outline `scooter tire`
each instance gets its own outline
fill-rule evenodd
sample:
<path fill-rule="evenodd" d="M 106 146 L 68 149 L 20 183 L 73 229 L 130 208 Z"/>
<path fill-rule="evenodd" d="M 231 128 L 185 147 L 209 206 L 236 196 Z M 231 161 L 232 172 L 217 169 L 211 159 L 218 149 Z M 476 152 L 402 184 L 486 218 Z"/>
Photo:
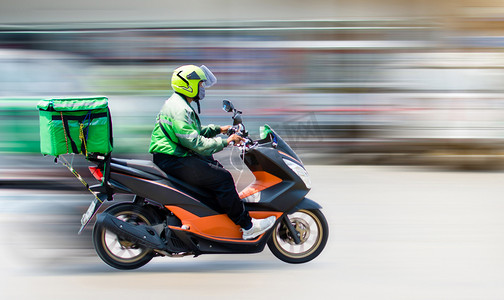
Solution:
<path fill-rule="evenodd" d="M 96 223 L 94 227 L 92 236 L 94 247 L 99 257 L 106 263 L 112 267 L 123 270 L 128 270 L 140 268 L 149 262 L 155 255 L 154 250 L 138 246 L 121 238 L 115 234 L 107 230 L 100 224 Z M 159 218 L 154 213 L 143 206 L 136 205 L 132 203 L 120 203 L 110 207 L 103 212 L 108 213 L 125 221 L 137 224 L 151 225 L 160 223 Z"/>
<path fill-rule="evenodd" d="M 310 261 L 317 257 L 323 250 L 327 242 L 329 231 L 326 219 L 321 211 L 317 209 L 308 210 L 302 209 L 287 216 L 289 220 L 298 233 L 301 241 L 301 244 L 296 244 L 283 220 L 278 223 L 268 242 L 268 246 L 271 252 L 279 259 L 285 262 L 294 264 L 305 263 Z"/>

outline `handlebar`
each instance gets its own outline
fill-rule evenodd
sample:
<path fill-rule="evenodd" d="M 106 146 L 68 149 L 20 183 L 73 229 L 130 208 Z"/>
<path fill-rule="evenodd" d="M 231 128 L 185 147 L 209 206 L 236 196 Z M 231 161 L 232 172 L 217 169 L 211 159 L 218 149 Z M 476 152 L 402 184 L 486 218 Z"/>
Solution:
<path fill-rule="evenodd" d="M 230 136 L 235 133 L 241 136 L 242 136 L 242 132 L 245 130 L 243 124 L 237 124 L 239 125 L 235 125 L 229 128 L 227 132 L 227 135 Z"/>
<path fill-rule="evenodd" d="M 236 134 L 244 139 L 244 141 L 242 145 L 244 147 L 249 148 L 254 145 L 254 141 L 249 137 L 248 133 L 249 132 L 245 130 L 245 126 L 242 124 L 238 124 L 233 126 L 227 131 L 227 135 L 230 136 L 234 134 Z M 235 142 L 231 142 L 230 145 L 233 146 Z"/>

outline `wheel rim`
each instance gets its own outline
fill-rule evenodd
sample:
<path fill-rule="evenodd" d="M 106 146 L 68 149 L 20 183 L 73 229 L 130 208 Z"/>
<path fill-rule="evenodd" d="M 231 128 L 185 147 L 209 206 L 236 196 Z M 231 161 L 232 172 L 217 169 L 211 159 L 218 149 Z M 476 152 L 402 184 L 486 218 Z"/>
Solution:
<path fill-rule="evenodd" d="M 312 212 L 305 210 L 301 210 L 287 216 L 294 227 L 300 234 L 301 244 L 296 244 L 290 233 L 284 224 L 279 223 L 274 233 L 273 241 L 277 249 L 286 256 L 293 258 L 303 258 L 313 253 L 320 245 L 322 241 L 322 223 Z"/>
<path fill-rule="evenodd" d="M 140 260 L 147 255 L 148 251 L 146 249 L 138 247 L 137 245 L 133 243 L 120 238 L 118 235 L 108 230 L 103 230 L 101 235 L 102 243 L 106 252 L 110 255 L 109 256 L 120 262 L 127 263 L 132 263 Z M 151 225 L 149 221 L 142 215 L 131 211 L 126 211 L 124 212 L 120 212 L 114 216 L 123 221 L 136 225 Z"/>

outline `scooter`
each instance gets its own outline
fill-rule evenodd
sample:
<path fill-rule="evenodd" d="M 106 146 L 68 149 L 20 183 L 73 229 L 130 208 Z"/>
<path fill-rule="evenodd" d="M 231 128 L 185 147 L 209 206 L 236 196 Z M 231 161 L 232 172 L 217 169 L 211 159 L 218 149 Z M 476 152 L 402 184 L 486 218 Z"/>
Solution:
<path fill-rule="evenodd" d="M 227 134 L 241 134 L 245 142 L 240 146 L 242 160 L 255 177 L 255 181 L 238 194 L 252 218 L 276 217 L 276 223 L 270 230 L 252 240 L 243 240 L 239 226 L 234 224 L 219 208 L 207 206 L 204 200 L 212 197 L 208 191 L 192 186 L 166 174 L 151 161 L 143 160 L 110 158 L 107 172 L 103 157 L 89 158 L 98 166 L 89 168 L 94 177 L 102 182 L 106 178 L 106 184 L 100 184 L 90 187 L 96 197 L 81 220 L 81 232 L 97 212 L 103 202 L 113 194 L 122 193 L 134 195 L 133 201 L 112 205 L 96 216 L 92 237 L 95 250 L 104 262 L 117 269 L 135 269 L 141 267 L 157 256 L 179 257 L 189 255 L 239 253 L 257 253 L 264 250 L 266 243 L 274 255 L 284 262 L 296 264 L 311 261 L 323 251 L 328 239 L 328 224 L 317 203 L 305 197 L 311 188 L 311 181 L 299 157 L 277 133 L 267 125 L 261 127 L 261 139 L 256 141 L 251 139 L 242 121 L 242 112 L 235 109 L 231 101 L 223 100 L 223 110 L 233 113 L 233 126 Z"/>

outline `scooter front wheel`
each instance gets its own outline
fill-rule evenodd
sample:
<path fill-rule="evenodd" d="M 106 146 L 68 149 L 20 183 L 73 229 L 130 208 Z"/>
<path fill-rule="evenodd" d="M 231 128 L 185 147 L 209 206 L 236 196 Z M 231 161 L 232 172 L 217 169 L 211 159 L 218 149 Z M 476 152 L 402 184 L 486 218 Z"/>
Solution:
<path fill-rule="evenodd" d="M 278 223 L 268 243 L 268 247 L 275 256 L 281 260 L 288 263 L 304 263 L 310 261 L 319 255 L 323 251 L 328 239 L 328 225 L 324 216 L 320 210 L 308 210 L 302 209 L 286 216 L 292 226 L 286 223 L 286 218 Z M 299 238 L 299 242 L 297 244 L 292 231 L 293 229 Z"/>

